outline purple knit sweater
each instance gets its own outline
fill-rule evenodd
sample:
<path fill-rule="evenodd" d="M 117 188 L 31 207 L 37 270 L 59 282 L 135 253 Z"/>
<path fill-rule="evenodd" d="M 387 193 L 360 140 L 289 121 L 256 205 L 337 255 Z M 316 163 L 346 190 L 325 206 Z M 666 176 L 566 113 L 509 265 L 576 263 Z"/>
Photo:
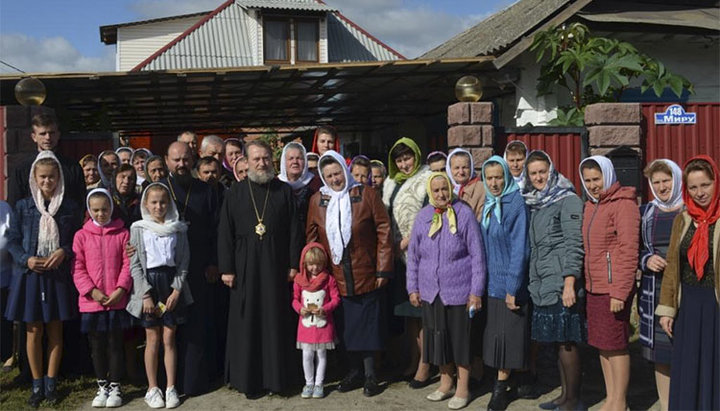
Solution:
<path fill-rule="evenodd" d="M 444 305 L 465 305 L 470 293 L 479 297 L 485 293 L 486 283 L 486 267 L 483 243 L 478 224 L 471 208 L 461 202 L 455 201 L 453 205 L 457 218 L 457 231 L 454 235 L 450 233 L 446 214 L 443 214 L 443 228 L 431 238 L 428 235 L 435 208 L 430 204 L 419 211 L 411 233 L 407 257 L 407 293 L 419 292 L 422 300 L 432 304 L 438 293 Z"/>

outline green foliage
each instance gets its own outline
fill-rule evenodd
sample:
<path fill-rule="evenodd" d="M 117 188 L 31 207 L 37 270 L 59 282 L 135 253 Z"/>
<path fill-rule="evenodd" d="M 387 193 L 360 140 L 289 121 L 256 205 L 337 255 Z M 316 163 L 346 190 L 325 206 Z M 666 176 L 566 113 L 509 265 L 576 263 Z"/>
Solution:
<path fill-rule="evenodd" d="M 642 79 L 641 93 L 651 89 L 659 97 L 665 88 L 670 88 L 674 94 L 680 97 L 684 88 L 693 93 L 693 85 L 684 77 L 671 72 L 660 62 L 651 57 L 639 52 L 632 44 L 615 39 L 592 36 L 587 26 L 579 22 L 548 29 L 536 35 L 530 50 L 536 53 L 536 62 L 542 63 L 537 85 L 538 96 L 551 94 L 559 87 L 567 90 L 571 96 L 573 105 L 558 110 L 558 117 L 554 125 L 582 125 L 584 109 L 586 105 L 598 102 L 612 102 L 619 101 L 623 93 L 634 79 Z"/>

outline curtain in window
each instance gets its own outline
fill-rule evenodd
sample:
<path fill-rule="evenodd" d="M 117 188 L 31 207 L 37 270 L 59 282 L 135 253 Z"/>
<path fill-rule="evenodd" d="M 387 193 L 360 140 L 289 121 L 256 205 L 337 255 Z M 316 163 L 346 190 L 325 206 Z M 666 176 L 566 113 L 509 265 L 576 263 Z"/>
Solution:
<path fill-rule="evenodd" d="M 297 37 L 297 57 L 298 61 L 319 61 L 318 56 L 318 22 L 300 21 L 295 21 Z"/>
<path fill-rule="evenodd" d="M 287 53 L 287 42 L 289 38 L 288 27 L 288 23 L 285 21 L 278 21 L 266 20 L 264 23 L 265 28 L 264 37 L 264 54 L 265 60 L 289 60 Z"/>

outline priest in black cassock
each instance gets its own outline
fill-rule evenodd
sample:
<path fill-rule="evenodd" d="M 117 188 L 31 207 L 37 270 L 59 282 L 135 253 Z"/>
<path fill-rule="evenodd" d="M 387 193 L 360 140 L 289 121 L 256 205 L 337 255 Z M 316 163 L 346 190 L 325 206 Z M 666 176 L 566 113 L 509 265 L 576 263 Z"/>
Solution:
<path fill-rule="evenodd" d="M 297 272 L 303 239 L 303 234 L 296 215 L 295 201 L 291 187 L 275 178 L 270 147 L 262 141 L 251 141 L 246 147 L 249 166 L 247 179 L 234 185 L 227 191 L 221 212 L 218 233 L 218 259 L 222 281 L 231 288 L 225 372 L 225 382 L 251 399 L 260 397 L 267 392 L 283 392 L 297 369 L 291 359 L 295 343 L 297 323 L 293 321 L 288 282 Z"/>
<path fill-rule="evenodd" d="M 178 328 L 177 337 L 178 355 L 177 362 L 178 368 L 177 378 L 178 390 L 190 396 L 203 394 L 209 391 L 212 383 L 220 374 L 217 364 L 217 344 L 219 323 L 214 319 L 218 316 L 215 296 L 218 288 L 224 288 L 218 278 L 216 243 L 217 239 L 216 222 L 217 208 L 216 197 L 211 186 L 191 176 L 193 158 L 191 149 L 186 143 L 177 141 L 169 146 L 165 160 L 170 174 L 162 183 L 166 184 L 177 207 L 180 219 L 189 224 L 187 235 L 190 245 L 190 265 L 186 283 L 189 287 L 194 301 L 189 309 L 186 323 Z"/>

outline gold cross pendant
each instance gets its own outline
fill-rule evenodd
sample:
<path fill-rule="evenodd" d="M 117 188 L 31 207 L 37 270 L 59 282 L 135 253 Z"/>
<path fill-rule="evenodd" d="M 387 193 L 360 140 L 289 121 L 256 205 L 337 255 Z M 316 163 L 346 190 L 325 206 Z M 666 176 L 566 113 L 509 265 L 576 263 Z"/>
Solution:
<path fill-rule="evenodd" d="M 259 236 L 261 240 L 263 236 L 266 232 L 266 226 L 261 222 L 259 222 L 255 227 L 255 231 L 258 236 Z"/>

